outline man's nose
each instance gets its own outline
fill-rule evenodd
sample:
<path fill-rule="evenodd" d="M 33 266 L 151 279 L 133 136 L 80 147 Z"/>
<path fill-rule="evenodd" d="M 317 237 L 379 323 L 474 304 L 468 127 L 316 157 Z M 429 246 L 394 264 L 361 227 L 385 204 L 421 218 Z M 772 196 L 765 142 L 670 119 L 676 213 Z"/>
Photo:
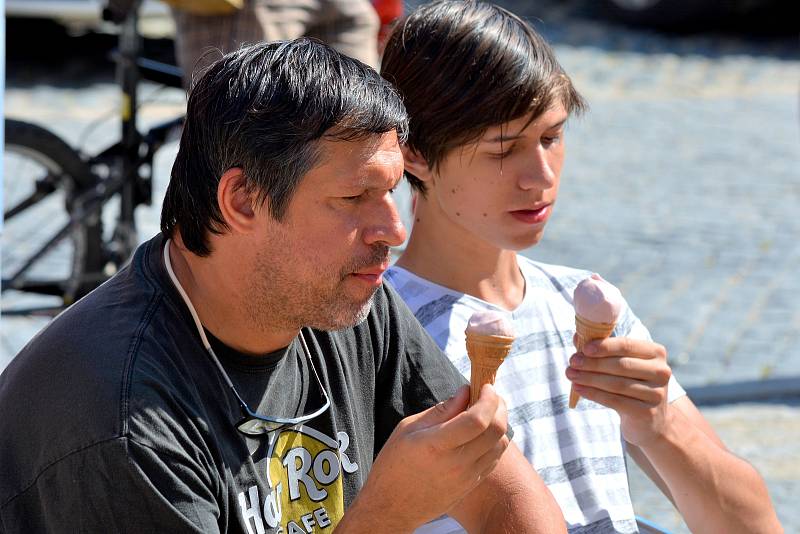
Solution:
<path fill-rule="evenodd" d="M 387 192 L 373 211 L 370 222 L 365 229 L 363 236 L 365 243 L 369 245 L 376 244 L 384 244 L 390 246 L 401 246 L 405 241 L 407 233 L 401 219 L 395 202 L 392 194 Z"/>
<path fill-rule="evenodd" d="M 532 151 L 525 167 L 521 172 L 518 179 L 518 184 L 520 188 L 524 190 L 537 189 L 543 190 L 551 188 L 555 185 L 557 178 L 557 170 L 554 168 L 553 156 L 541 145 Z"/>

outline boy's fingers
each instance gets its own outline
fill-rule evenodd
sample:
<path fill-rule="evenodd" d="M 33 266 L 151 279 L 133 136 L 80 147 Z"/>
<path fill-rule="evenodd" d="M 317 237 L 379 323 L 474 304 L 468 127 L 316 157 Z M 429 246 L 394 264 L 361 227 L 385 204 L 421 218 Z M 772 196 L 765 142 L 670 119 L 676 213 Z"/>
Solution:
<path fill-rule="evenodd" d="M 666 362 L 630 357 L 611 356 L 602 358 L 590 358 L 579 353 L 572 356 L 569 363 L 571 368 L 578 371 L 600 373 L 652 382 L 656 384 L 666 384 L 671 375 L 671 371 Z"/>
<path fill-rule="evenodd" d="M 654 387 L 649 383 L 622 377 L 598 373 L 586 372 L 577 372 L 570 369 L 567 374 L 568 378 L 575 384 L 589 387 L 616 395 L 619 395 L 651 404 L 656 404 L 662 401 L 665 394 L 662 387 Z"/>
<path fill-rule="evenodd" d="M 612 409 L 620 413 L 625 413 L 635 410 L 641 410 L 647 407 L 645 403 L 638 399 L 612 393 L 588 386 L 579 386 L 576 389 L 582 397 Z"/>
<path fill-rule="evenodd" d="M 612 356 L 625 356 L 634 357 L 642 359 L 656 359 L 654 358 L 666 359 L 667 353 L 665 347 L 659 344 L 649 341 L 623 337 L 611 337 L 600 340 L 594 340 L 586 344 L 582 352 L 586 356 L 592 358 L 600 358 Z"/>

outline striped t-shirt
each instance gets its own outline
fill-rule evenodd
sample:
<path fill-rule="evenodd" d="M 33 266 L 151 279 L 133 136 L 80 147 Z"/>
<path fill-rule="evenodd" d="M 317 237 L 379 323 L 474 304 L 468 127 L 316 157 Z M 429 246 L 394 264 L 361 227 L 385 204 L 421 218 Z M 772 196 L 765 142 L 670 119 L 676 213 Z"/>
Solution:
<path fill-rule="evenodd" d="M 525 294 L 522 302 L 512 313 L 477 298 L 444 287 L 421 278 L 396 265 L 388 271 L 386 278 L 397 290 L 420 322 L 461 373 L 469 379 L 470 363 L 465 346 L 465 330 L 472 312 L 489 309 L 506 313 L 513 326 L 516 336 L 512 350 L 497 373 L 496 388 L 508 405 L 508 419 L 514 430 L 513 440 L 533 465 L 560 505 L 570 533 L 638 532 L 629 492 L 619 417 L 615 411 L 582 398 L 575 410 L 568 409 L 570 383 L 565 374 L 569 359 L 574 352 L 575 314 L 572 297 L 575 286 L 592 272 L 541 263 L 518 256 L 521 271 L 526 281 Z M 625 303 L 613 335 L 650 340 L 649 332 Z M 453 519 L 443 518 L 425 526 L 417 532 L 442 534 L 462 531 Z M 672 377 L 668 395 L 670 403 L 686 393 Z"/>

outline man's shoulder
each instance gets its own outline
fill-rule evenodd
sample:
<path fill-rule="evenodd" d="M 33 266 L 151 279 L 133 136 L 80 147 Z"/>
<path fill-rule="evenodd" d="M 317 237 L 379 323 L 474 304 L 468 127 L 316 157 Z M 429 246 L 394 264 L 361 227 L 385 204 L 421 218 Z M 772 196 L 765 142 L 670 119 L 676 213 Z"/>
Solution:
<path fill-rule="evenodd" d="M 14 470 L 8 474 L 20 484 L 70 452 L 123 436 L 126 432 L 137 376 L 149 365 L 152 370 L 166 349 L 168 330 L 177 327 L 163 315 L 164 299 L 155 286 L 142 288 L 140 279 L 133 284 L 129 267 L 61 314 L 31 340 L 0 375 L 0 464 L 14 463 Z"/>
<path fill-rule="evenodd" d="M 4 374 L 4 387 L 44 374 L 71 379 L 84 375 L 100 378 L 96 372 L 106 376 L 117 365 L 134 355 L 140 344 L 136 341 L 147 335 L 149 324 L 154 321 L 158 323 L 158 311 L 162 304 L 163 294 L 156 285 L 144 283 L 133 265 L 129 265 L 104 284 L 65 310 L 34 336 L 12 361 Z M 100 388 L 104 382 L 98 382 Z"/>
<path fill-rule="evenodd" d="M 141 299 L 132 296 L 117 279 L 113 279 L 67 309 L 36 334 L 11 362 L 3 373 L 0 383 L 0 398 L 6 395 L 9 389 L 25 387 L 39 381 L 52 381 L 55 388 L 66 387 L 75 387 L 74 380 L 95 381 L 94 391 L 102 390 L 109 382 L 110 376 L 119 374 L 124 363 L 134 353 L 134 339 L 143 335 L 147 322 L 153 317 L 153 309 L 159 305 L 156 294 L 143 295 Z M 124 278 L 128 274 L 123 271 L 117 275 Z"/>

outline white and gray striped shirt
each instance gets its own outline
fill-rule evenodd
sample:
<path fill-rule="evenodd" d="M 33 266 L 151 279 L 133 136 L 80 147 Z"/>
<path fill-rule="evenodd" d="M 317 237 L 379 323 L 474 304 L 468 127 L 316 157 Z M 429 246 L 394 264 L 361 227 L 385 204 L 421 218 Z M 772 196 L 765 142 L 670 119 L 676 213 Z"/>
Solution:
<path fill-rule="evenodd" d="M 564 374 L 573 351 L 574 322 L 573 289 L 592 272 L 535 262 L 518 255 L 521 271 L 527 283 L 522 303 L 511 313 L 475 297 L 454 291 L 421 278 L 397 266 L 391 267 L 386 277 L 403 298 L 417 318 L 462 374 L 469 379 L 470 365 L 465 346 L 465 331 L 469 318 L 475 311 L 490 309 L 507 313 L 517 336 L 511 352 L 499 370 L 496 379 L 496 388 L 506 401 L 516 444 L 531 462 L 560 505 L 570 533 L 638 532 L 629 492 L 619 417 L 617 412 L 582 398 L 575 410 L 568 409 L 570 383 Z M 613 335 L 651 340 L 649 332 L 625 303 Z M 463 531 L 453 519 L 443 518 L 427 525 L 417 532 L 444 534 Z M 669 402 L 673 401 L 686 393 L 673 377 L 669 385 Z"/>

